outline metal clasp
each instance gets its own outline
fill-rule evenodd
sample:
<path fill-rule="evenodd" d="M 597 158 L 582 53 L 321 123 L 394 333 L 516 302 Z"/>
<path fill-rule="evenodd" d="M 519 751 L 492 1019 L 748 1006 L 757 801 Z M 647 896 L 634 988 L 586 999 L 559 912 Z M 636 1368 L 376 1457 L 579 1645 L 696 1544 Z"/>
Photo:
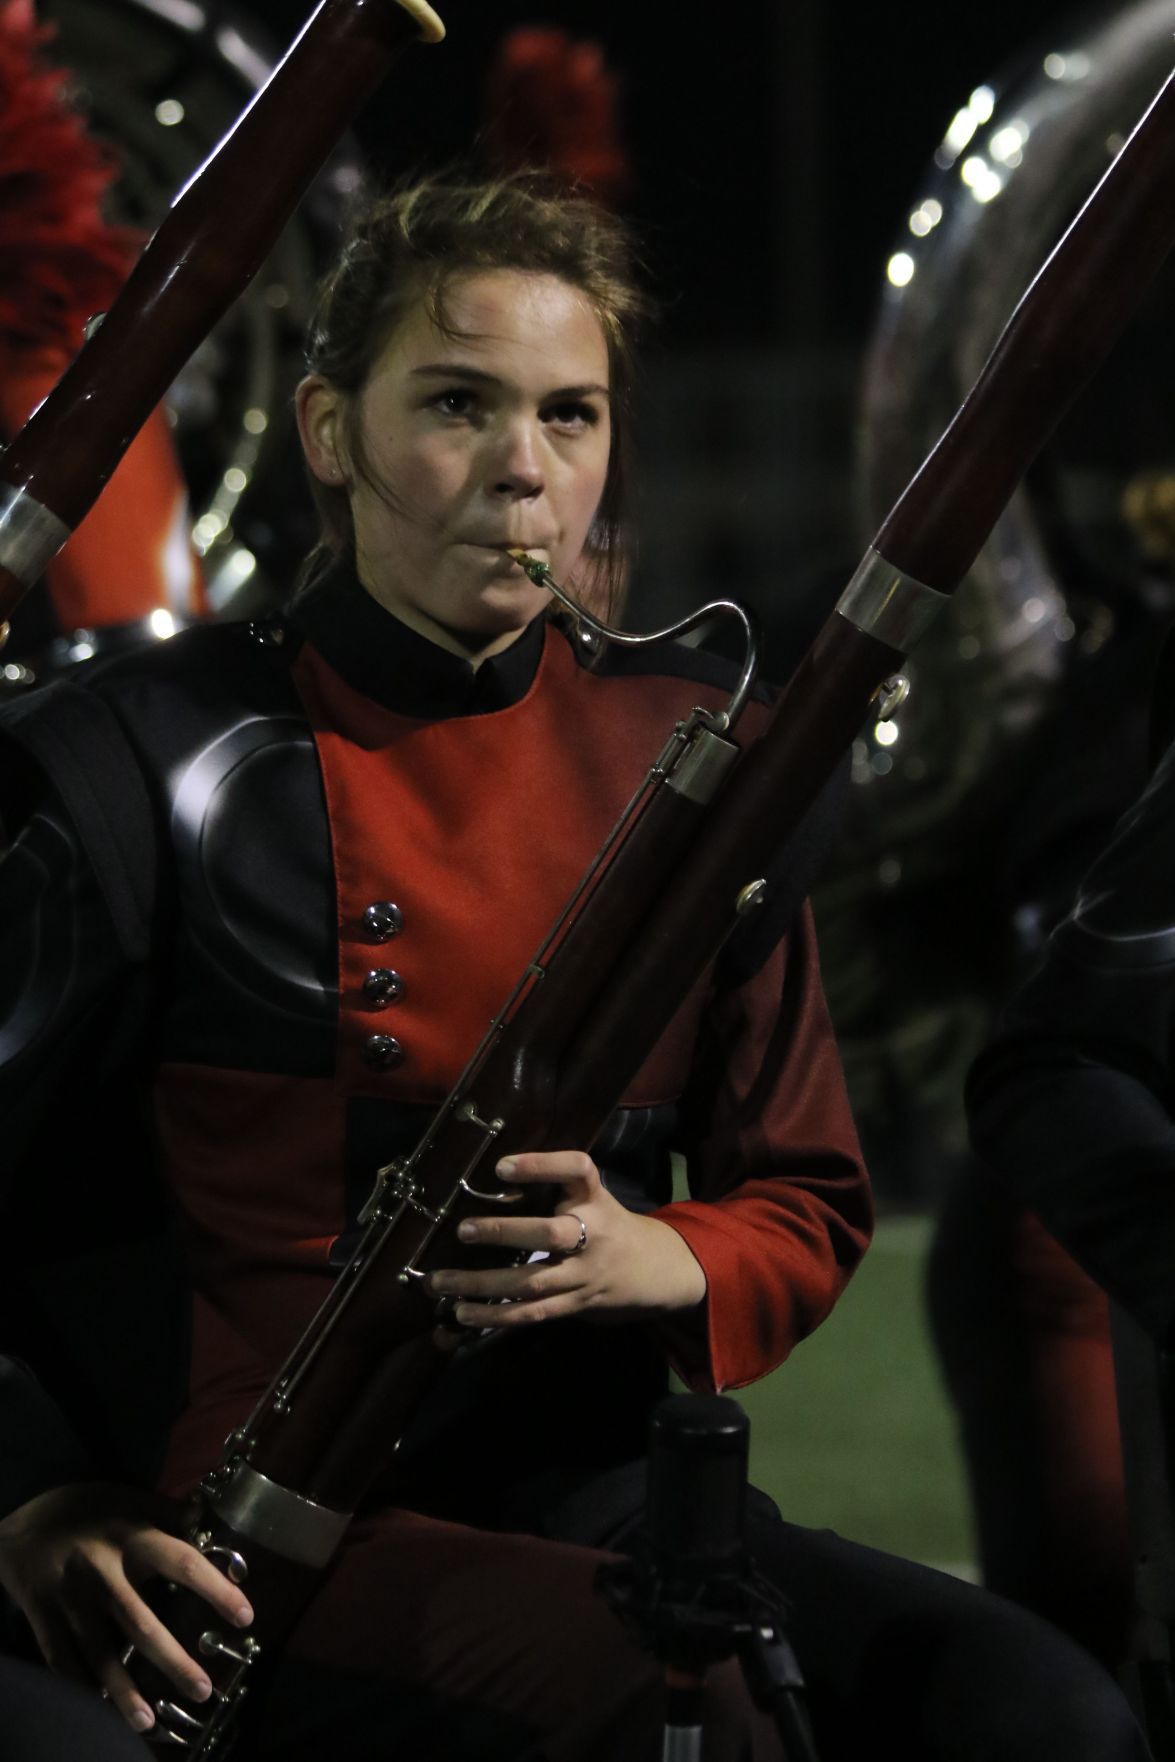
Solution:
<path fill-rule="evenodd" d="M 740 753 L 739 747 L 711 727 L 708 713 L 699 708 L 685 727 L 685 732 L 691 736 L 685 749 L 669 771 L 667 777 L 667 787 L 687 799 L 703 805 L 713 799 Z"/>
<path fill-rule="evenodd" d="M 882 682 L 875 695 L 877 706 L 877 721 L 881 723 L 890 720 L 907 700 L 910 692 L 910 681 L 906 676 L 898 674 Z"/>
<path fill-rule="evenodd" d="M 229 1645 L 222 1635 L 211 1629 L 206 1631 L 199 1637 L 198 1650 L 205 1656 L 219 1656 L 227 1658 L 243 1667 L 252 1663 L 262 1649 L 256 1641 L 248 1637 L 239 1641 L 239 1648 Z"/>
<path fill-rule="evenodd" d="M 386 1215 L 383 1210 L 384 1195 L 390 1190 L 399 1203 L 411 1199 L 417 1190 L 415 1184 L 407 1174 L 407 1162 L 403 1159 L 396 1159 L 378 1170 L 372 1192 L 358 1213 L 357 1220 L 359 1224 L 366 1225 L 378 1217 Z"/>
<path fill-rule="evenodd" d="M 166 1743 L 190 1749 L 195 1738 L 204 1736 L 206 1729 L 204 1724 L 174 1702 L 162 1700 L 155 1702 L 156 1727 L 152 1734 L 153 1741 Z"/>
<path fill-rule="evenodd" d="M 490 1139 L 500 1135 L 505 1123 L 502 1118 L 497 1117 L 490 1121 L 483 1119 L 478 1112 L 476 1104 L 472 1099 L 467 1099 L 458 1110 L 459 1117 L 478 1128 Z"/>
<path fill-rule="evenodd" d="M 248 1565 L 242 1554 L 237 1550 L 226 1545 L 213 1543 L 209 1532 L 203 1532 L 195 1538 L 194 1544 L 203 1555 L 213 1561 L 233 1585 L 241 1585 L 248 1578 Z"/>
<path fill-rule="evenodd" d="M 499 1205 L 509 1205 L 517 1203 L 524 1197 L 522 1189 L 491 1193 L 483 1192 L 472 1187 L 463 1176 L 459 1182 L 459 1188 L 468 1196 L 480 1202 Z"/>

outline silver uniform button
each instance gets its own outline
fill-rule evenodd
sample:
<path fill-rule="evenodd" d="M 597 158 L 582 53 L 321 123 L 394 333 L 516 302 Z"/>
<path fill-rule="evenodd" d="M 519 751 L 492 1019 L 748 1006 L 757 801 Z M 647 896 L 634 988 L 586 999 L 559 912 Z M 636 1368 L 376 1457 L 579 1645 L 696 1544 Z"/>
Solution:
<path fill-rule="evenodd" d="M 399 906 L 387 901 L 377 901 L 367 907 L 363 916 L 364 926 L 374 940 L 383 942 L 400 933 L 402 926 L 402 914 Z"/>
<path fill-rule="evenodd" d="M 369 972 L 363 982 L 362 989 L 366 1000 L 372 1008 L 381 1009 L 386 1007 L 401 996 L 403 991 L 403 982 L 401 977 L 395 970 L 379 968 Z"/>
<path fill-rule="evenodd" d="M 389 1070 L 399 1065 L 404 1057 L 404 1051 L 400 1043 L 392 1036 L 380 1034 L 373 1034 L 366 1039 L 363 1048 L 363 1058 L 368 1065 L 378 1070 Z"/>

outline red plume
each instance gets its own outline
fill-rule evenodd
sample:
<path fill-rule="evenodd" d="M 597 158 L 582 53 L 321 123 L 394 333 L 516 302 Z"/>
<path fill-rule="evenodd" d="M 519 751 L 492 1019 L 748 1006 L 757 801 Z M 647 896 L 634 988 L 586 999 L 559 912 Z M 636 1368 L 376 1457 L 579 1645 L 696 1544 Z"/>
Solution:
<path fill-rule="evenodd" d="M 592 42 L 576 42 L 565 32 L 556 28 L 526 27 L 508 33 L 490 70 L 486 87 L 485 157 L 494 171 L 505 172 L 537 164 L 588 188 L 602 201 L 615 204 L 626 192 L 630 179 L 626 156 L 618 134 L 618 77 L 608 69 L 600 46 Z"/>
<path fill-rule="evenodd" d="M 0 342 L 23 347 L 51 344 L 72 352 L 80 345 L 85 319 L 108 307 L 124 281 L 141 242 L 131 230 L 110 225 L 101 215 L 102 198 L 117 173 L 111 156 L 87 136 L 84 122 L 68 97 L 67 75 L 47 62 L 41 54 L 54 32 L 37 25 L 25 0 L 0 0 Z"/>

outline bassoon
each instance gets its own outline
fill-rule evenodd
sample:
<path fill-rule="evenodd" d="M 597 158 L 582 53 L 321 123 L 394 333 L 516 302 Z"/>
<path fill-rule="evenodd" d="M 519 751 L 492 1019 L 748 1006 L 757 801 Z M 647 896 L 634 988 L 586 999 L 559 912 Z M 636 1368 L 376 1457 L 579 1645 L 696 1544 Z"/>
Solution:
<path fill-rule="evenodd" d="M 221 1632 L 207 1605 L 180 1589 L 166 1598 L 166 1620 L 184 1647 L 205 1660 L 215 1693 L 206 1705 L 188 1703 L 136 1658 L 133 1672 L 151 1695 L 158 1721 L 150 1739 L 203 1757 L 224 1752 L 256 1661 L 278 1648 L 338 1547 L 357 1504 L 387 1469 L 407 1417 L 443 1362 L 424 1282 L 430 1268 L 465 1263 L 455 1226 L 466 1216 L 529 1203 L 492 1173 L 503 1154 L 550 1147 L 590 1146 L 660 1034 L 734 927 L 766 898 L 773 865 L 877 700 L 892 705 L 900 661 L 961 579 L 1032 458 L 1127 322 L 1175 237 L 1175 75 L 1160 92 L 1016 308 L 970 395 L 885 522 L 781 697 L 764 733 L 744 752 L 732 737 L 751 674 L 749 661 L 726 711 L 697 711 L 671 732 L 635 798 L 413 1153 L 378 1172 L 359 1243 L 318 1314 L 201 1487 L 187 1537 L 248 1591 L 257 1616 L 250 1637 Z M 407 37 L 441 35 L 440 22 L 420 0 L 326 0 L 273 79 L 173 211 L 121 296 L 62 382 L 0 460 L 0 616 L 10 609 L 91 501 L 179 364 L 249 273 L 226 264 L 227 232 L 253 268 L 265 253 L 264 231 L 295 198 L 293 173 L 274 195 L 266 167 L 290 165 L 294 145 L 304 180 Z M 542 563 L 523 564 L 559 593 Z"/>

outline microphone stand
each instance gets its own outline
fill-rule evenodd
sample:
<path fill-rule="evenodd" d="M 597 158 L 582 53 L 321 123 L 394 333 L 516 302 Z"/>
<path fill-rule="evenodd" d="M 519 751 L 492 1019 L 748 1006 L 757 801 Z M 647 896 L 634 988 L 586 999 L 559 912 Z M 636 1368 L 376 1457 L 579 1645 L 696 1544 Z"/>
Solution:
<path fill-rule="evenodd" d="M 614 1612 L 631 1627 L 664 1667 L 667 1707 L 662 1762 L 702 1762 L 706 1673 L 716 1664 L 737 1656 L 753 1701 L 774 1717 L 787 1762 L 819 1762 L 806 1708 L 802 1674 L 786 1632 L 784 1597 L 755 1570 L 744 1539 L 749 1421 L 737 1402 L 723 1396 L 669 1396 L 655 1408 L 651 1429 L 646 1522 L 632 1557 L 602 1566 L 596 1584 Z"/>

